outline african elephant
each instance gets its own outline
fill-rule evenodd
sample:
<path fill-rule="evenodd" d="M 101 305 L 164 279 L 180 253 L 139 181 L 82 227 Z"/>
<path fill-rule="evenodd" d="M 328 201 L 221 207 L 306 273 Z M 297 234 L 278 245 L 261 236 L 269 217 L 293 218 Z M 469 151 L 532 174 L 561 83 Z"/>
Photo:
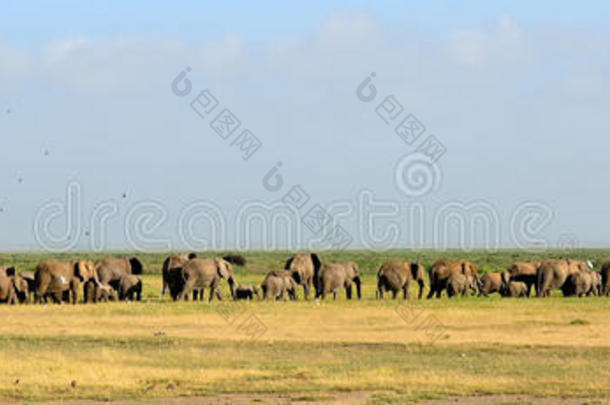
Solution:
<path fill-rule="evenodd" d="M 0 303 L 4 303 L 13 305 L 18 302 L 18 297 L 16 291 L 15 292 L 14 280 L 13 276 L 8 276 L 5 274 L 0 274 Z"/>
<path fill-rule="evenodd" d="M 134 301 L 134 296 L 136 301 L 141 301 L 142 285 L 142 281 L 140 277 L 132 274 L 126 274 L 121 277 L 118 283 L 118 296 L 119 300 L 123 301 L 127 300 Z"/>
<path fill-rule="evenodd" d="M 163 297 L 168 289 L 169 291 L 168 281 L 169 283 L 169 274 L 172 269 L 180 269 L 190 260 L 198 256 L 194 253 L 182 253 L 178 254 L 173 254 L 166 258 L 163 263 L 162 270 L 162 289 L 161 294 Z"/>
<path fill-rule="evenodd" d="M 255 297 L 260 298 L 260 290 L 259 286 L 253 285 L 239 285 L 235 290 L 235 300 L 251 300 Z"/>
<path fill-rule="evenodd" d="M 356 290 L 358 299 L 361 299 L 361 281 L 359 276 L 357 263 L 352 262 L 342 263 L 323 264 L 320 268 L 318 274 L 316 298 L 320 298 L 324 299 L 326 294 L 333 292 L 333 298 L 336 299 L 338 289 L 345 288 L 347 300 L 352 298 L 352 283 L 356 284 Z"/>
<path fill-rule="evenodd" d="M 531 295 L 531 287 L 537 285 L 537 271 L 541 264 L 541 262 L 514 262 L 506 271 L 510 276 L 510 281 L 520 281 L 526 283 L 527 287 L 527 296 L 530 297 Z"/>
<path fill-rule="evenodd" d="M 36 268 L 34 275 L 36 292 L 35 293 L 35 300 L 38 304 L 49 294 L 55 295 L 56 300 L 60 303 L 63 299 L 64 294 L 68 294 L 68 300 L 71 296 L 72 303 L 76 304 L 78 296 L 78 289 L 81 282 L 92 280 L 99 283 L 94 265 L 91 261 L 79 261 L 70 263 L 66 262 L 46 261 L 39 264 Z"/>
<path fill-rule="evenodd" d="M 585 295 L 588 296 L 592 293 L 594 293 L 594 277 L 593 272 L 589 271 L 579 271 L 568 275 L 567 279 L 561 287 L 562 292 L 565 297 L 574 296 L 581 297 Z"/>
<path fill-rule="evenodd" d="M 18 295 L 20 295 L 20 302 L 25 303 L 30 302 L 30 300 L 35 294 L 36 289 L 35 284 L 35 279 L 34 272 L 30 271 L 25 271 L 18 274 L 19 279 L 21 280 L 16 283 L 20 285 Z"/>
<path fill-rule="evenodd" d="M 508 282 L 503 283 L 501 289 L 500 294 L 504 297 L 528 297 L 528 287 L 525 282 L 517 281 L 512 281 L 508 278 Z"/>
<path fill-rule="evenodd" d="M 467 296 L 468 290 L 474 287 L 474 283 L 473 278 L 469 275 L 465 275 L 461 273 L 453 273 L 448 277 L 446 284 L 447 294 L 449 298 L 460 296 Z"/>
<path fill-rule="evenodd" d="M 382 299 L 385 291 L 391 291 L 395 300 L 399 291 L 403 290 L 403 299 L 409 299 L 409 285 L 411 280 L 416 280 L 419 286 L 418 299 L 421 299 L 424 287 L 424 278 L 425 268 L 418 262 L 398 262 L 384 262 L 380 267 L 377 274 L 377 286 L 376 297 Z"/>
<path fill-rule="evenodd" d="M 450 276 L 456 274 L 461 274 L 465 276 L 470 276 L 472 279 L 471 285 L 473 286 L 479 284 L 479 280 L 477 272 L 477 268 L 475 264 L 466 260 L 455 261 L 443 260 L 439 260 L 433 264 L 430 270 L 430 291 L 426 299 L 432 298 L 436 294 L 436 298 L 440 298 L 443 290 L 447 287 L 447 282 Z"/>
<path fill-rule="evenodd" d="M 493 293 L 500 293 L 501 287 L 502 289 L 503 278 L 505 277 L 509 278 L 510 276 L 508 274 L 503 277 L 503 274 L 499 273 L 485 273 L 480 279 L 478 284 L 479 290 L 478 296 L 483 296 L 487 297 Z"/>
<path fill-rule="evenodd" d="M 296 271 L 298 274 L 298 279 L 294 279 L 297 283 L 303 286 L 305 300 L 309 299 L 312 283 L 317 295 L 318 288 L 317 283 L 318 277 L 318 273 L 321 266 L 321 262 L 317 254 L 313 253 L 300 253 L 294 255 L 286 261 L 284 268 L 285 270 Z"/>
<path fill-rule="evenodd" d="M 266 300 L 270 299 L 279 300 L 284 300 L 286 294 L 290 300 L 296 301 L 297 297 L 296 290 L 299 283 L 299 275 L 298 271 L 278 270 L 273 270 L 268 273 L 261 284 L 261 288 L 263 292 L 263 299 Z"/>
<path fill-rule="evenodd" d="M 563 259 L 561 260 L 547 260 L 541 263 L 537 271 L 537 284 L 536 288 L 537 296 L 542 297 L 548 297 L 553 289 L 561 289 L 569 275 L 580 272 L 588 272 L 589 270 L 590 263 L 568 259 Z"/>
<path fill-rule="evenodd" d="M 604 296 L 610 296 L 610 261 L 606 262 L 602 265 L 601 276 L 602 281 L 601 290 L 601 295 Z"/>
<path fill-rule="evenodd" d="M 229 285 L 232 298 L 235 298 L 234 288 L 235 284 L 234 273 L 231 264 L 227 261 L 221 258 L 193 258 L 186 263 L 181 269 L 174 269 L 170 273 L 169 282 L 170 292 L 174 300 L 184 300 L 192 290 L 202 290 L 209 287 L 209 302 L 215 296 L 220 300 L 222 298 L 219 288 L 221 279 L 226 279 Z"/>

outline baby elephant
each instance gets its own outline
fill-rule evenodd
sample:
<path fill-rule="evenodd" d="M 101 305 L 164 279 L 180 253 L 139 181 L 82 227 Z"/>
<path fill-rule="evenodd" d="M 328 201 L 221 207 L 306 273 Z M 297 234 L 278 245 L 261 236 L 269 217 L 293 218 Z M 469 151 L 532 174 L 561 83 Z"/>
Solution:
<path fill-rule="evenodd" d="M 252 285 L 239 285 L 235 291 L 235 300 L 252 300 L 256 294 L 256 298 L 260 298 L 259 294 L 260 290 L 258 286 Z"/>
<path fill-rule="evenodd" d="M 141 278 L 135 275 L 131 274 L 126 274 L 120 278 L 118 286 L 119 300 L 123 301 L 126 300 L 133 301 L 135 295 L 135 300 L 141 301 L 142 286 L 142 282 Z"/>
<path fill-rule="evenodd" d="M 298 272 L 294 271 L 278 270 L 273 270 L 267 274 L 261 285 L 264 300 L 270 299 L 281 300 L 285 300 L 285 294 L 292 300 L 297 300 L 296 291 L 299 278 Z"/>
<path fill-rule="evenodd" d="M 459 295 L 462 296 L 467 296 L 468 290 L 474 288 L 473 280 L 471 276 L 466 276 L 460 273 L 458 273 L 450 276 L 447 282 L 447 293 L 449 298 L 451 298 Z"/>
<path fill-rule="evenodd" d="M 502 288 L 501 295 L 504 297 L 528 297 L 528 287 L 526 283 L 518 281 L 509 281 L 508 283 L 504 283 Z"/>

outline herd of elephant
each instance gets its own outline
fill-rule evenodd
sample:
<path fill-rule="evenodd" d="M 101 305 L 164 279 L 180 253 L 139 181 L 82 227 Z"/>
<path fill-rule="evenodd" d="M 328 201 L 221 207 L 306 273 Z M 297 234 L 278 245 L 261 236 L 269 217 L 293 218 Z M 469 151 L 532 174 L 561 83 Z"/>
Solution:
<path fill-rule="evenodd" d="M 330 293 L 336 300 L 339 290 L 344 289 L 347 300 L 352 298 L 352 289 L 355 284 L 357 298 L 361 298 L 361 281 L 357 264 L 353 262 L 339 263 L 323 263 L 316 253 L 298 253 L 289 258 L 282 269 L 269 271 L 260 285 L 238 285 L 235 279 L 233 265 L 243 266 L 246 262 L 242 255 L 232 255 L 216 258 L 200 258 L 194 253 L 181 253 L 168 256 L 162 266 L 162 295 L 169 293 L 173 300 L 203 300 L 206 289 L 209 302 L 215 297 L 221 301 L 220 283 L 224 280 L 229 286 L 231 298 L 235 300 L 261 298 L 265 300 L 297 300 L 297 287 L 302 286 L 306 301 L 314 288 L 316 298 L 324 299 Z M 467 260 L 438 260 L 428 269 L 429 291 L 427 298 L 440 297 L 444 290 L 448 297 L 465 296 L 472 292 L 481 296 L 497 293 L 504 297 L 530 297 L 533 286 L 538 297 L 548 297 L 552 290 L 561 290 L 564 296 L 610 296 L 610 262 L 602 263 L 601 272 L 595 271 L 592 262 L 566 259 L 535 262 L 516 262 L 500 273 L 486 273 L 480 277 L 476 264 Z M 136 258 L 122 258 L 108 257 L 95 263 L 87 260 L 70 262 L 46 261 L 39 263 L 34 271 L 16 272 L 14 267 L 0 266 L 0 303 L 14 304 L 18 303 L 77 302 L 82 285 L 83 303 L 119 300 L 141 300 L 143 264 Z M 409 286 L 412 281 L 419 285 L 418 299 L 422 298 L 425 286 L 426 268 L 418 261 L 387 261 L 380 266 L 377 273 L 376 298 L 383 299 L 385 293 L 391 293 L 394 300 L 401 292 L 404 299 L 409 299 Z"/>

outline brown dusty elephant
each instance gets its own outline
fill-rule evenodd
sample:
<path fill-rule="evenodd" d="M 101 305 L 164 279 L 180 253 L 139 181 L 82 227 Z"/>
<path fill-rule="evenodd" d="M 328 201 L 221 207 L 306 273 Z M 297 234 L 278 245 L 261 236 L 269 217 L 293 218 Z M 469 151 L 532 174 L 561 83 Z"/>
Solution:
<path fill-rule="evenodd" d="M 95 269 L 100 283 L 104 286 L 112 286 L 116 293 L 112 295 L 118 294 L 118 290 L 115 289 L 121 277 L 127 274 L 141 275 L 143 272 L 143 265 L 136 257 L 126 258 L 106 257 L 95 264 Z M 110 292 L 106 290 L 101 293 L 102 300 L 108 300 L 108 297 L 104 296 Z"/>
<path fill-rule="evenodd" d="M 427 297 L 428 299 L 432 298 L 436 293 L 436 298 L 440 298 L 443 290 L 447 288 L 447 282 L 450 276 L 456 274 L 460 274 L 471 277 L 473 286 L 479 284 L 479 280 L 477 272 L 477 268 L 475 264 L 466 260 L 455 261 L 443 260 L 437 260 L 432 266 L 430 270 L 430 291 Z"/>
<path fill-rule="evenodd" d="M 46 261 L 39 264 L 36 268 L 34 275 L 36 292 L 35 293 L 35 300 L 37 303 L 46 298 L 48 294 L 54 294 L 59 304 L 63 299 L 64 294 L 68 294 L 68 299 L 71 299 L 72 303 L 76 304 L 78 297 L 78 290 L 81 282 L 92 281 L 96 282 L 100 288 L 103 288 L 98 279 L 93 262 L 89 261 L 66 262 Z"/>
<path fill-rule="evenodd" d="M 601 274 L 602 283 L 601 288 L 601 295 L 604 296 L 610 296 L 610 261 L 606 262 L 602 265 Z"/>
<path fill-rule="evenodd" d="M 560 260 L 547 260 L 541 263 L 541 264 L 537 270 L 537 284 L 536 288 L 537 296 L 542 297 L 548 297 L 553 289 L 561 289 L 569 275 L 580 272 L 589 272 L 589 264 L 583 261 L 580 261 L 568 259 L 562 259 Z"/>
<path fill-rule="evenodd" d="M 502 287 L 503 279 L 503 274 L 499 273 L 486 273 L 481 277 L 478 285 L 479 289 L 478 296 L 483 296 L 487 297 L 493 293 L 499 293 Z M 506 273 L 505 273 L 507 278 L 511 277 Z"/>
<path fill-rule="evenodd" d="M 4 303 L 14 305 L 18 302 L 18 297 L 15 289 L 13 276 L 8 276 L 4 274 L 0 274 L 0 303 Z"/>
<path fill-rule="evenodd" d="M 602 296 L 602 277 L 600 273 L 595 271 L 591 271 L 592 275 L 592 289 L 593 295 L 598 296 Z"/>
<path fill-rule="evenodd" d="M 18 294 L 20 302 L 25 303 L 29 303 L 32 297 L 34 297 L 36 289 L 35 284 L 35 276 L 33 271 L 23 271 L 17 275 L 20 280 L 16 283 L 20 286 Z"/>
<path fill-rule="evenodd" d="M 235 300 L 253 300 L 255 296 L 260 299 L 260 290 L 259 286 L 253 285 L 239 285 L 235 290 Z"/>
<path fill-rule="evenodd" d="M 460 296 L 466 296 L 469 290 L 470 289 L 474 288 L 474 282 L 473 278 L 469 275 L 465 275 L 461 273 L 452 273 L 447 280 L 446 286 L 447 294 L 449 298 Z"/>
<path fill-rule="evenodd" d="M 296 290 L 298 285 L 299 275 L 298 271 L 278 270 L 271 270 L 266 276 L 261 284 L 261 289 L 263 293 L 263 299 L 284 300 L 287 298 L 294 301 L 298 300 Z"/>
<path fill-rule="evenodd" d="M 142 281 L 140 277 L 136 275 L 130 274 L 126 274 L 121 277 L 118 283 L 118 299 L 122 301 L 141 301 L 142 287 Z"/>
<path fill-rule="evenodd" d="M 352 283 L 356 285 L 357 298 L 361 300 L 361 280 L 359 276 L 358 267 L 356 263 L 352 262 L 346 263 L 325 263 L 320 268 L 318 274 L 316 298 L 325 298 L 326 294 L 333 292 L 333 298 L 336 299 L 339 288 L 345 288 L 347 300 L 352 298 Z"/>
<path fill-rule="evenodd" d="M 568 275 L 568 276 L 565 282 L 561 287 L 563 295 L 567 297 L 572 296 L 582 297 L 592 294 L 596 295 L 595 278 L 594 272 L 590 271 L 579 271 Z"/>
<path fill-rule="evenodd" d="M 190 260 L 180 269 L 174 269 L 170 272 L 169 279 L 169 286 L 171 295 L 174 300 L 183 300 L 194 290 L 201 290 L 209 288 L 209 302 L 215 296 L 220 300 L 222 296 L 219 289 L 222 278 L 228 282 L 232 298 L 235 297 L 234 289 L 235 285 L 234 273 L 231 264 L 227 261 L 221 258 L 195 258 Z M 203 290 L 201 296 L 203 299 Z"/>
<path fill-rule="evenodd" d="M 512 281 L 509 279 L 507 279 L 507 282 L 503 283 L 500 293 L 503 297 L 528 297 L 528 287 L 525 282 L 517 281 Z"/>
<path fill-rule="evenodd" d="M 305 301 L 309 298 L 312 284 L 317 294 L 318 287 L 316 283 L 318 279 L 318 272 L 321 266 L 321 262 L 317 254 L 313 253 L 300 253 L 294 255 L 286 261 L 284 268 L 285 270 L 296 271 L 298 274 L 298 280 L 296 279 L 297 284 L 303 285 Z"/>
<path fill-rule="evenodd" d="M 197 257 L 196 253 L 181 253 L 177 254 L 172 254 L 165 259 L 163 263 L 162 270 L 162 288 L 161 295 L 164 296 L 169 289 L 168 283 L 170 271 L 173 269 L 180 269 L 190 260 Z"/>
<path fill-rule="evenodd" d="M 537 286 L 537 271 L 541 264 L 541 262 L 516 262 L 511 265 L 506 271 L 510 276 L 510 281 L 518 281 L 526 283 L 527 287 L 527 293 L 528 297 L 531 296 L 531 290 L 532 286 Z"/>
<path fill-rule="evenodd" d="M 408 261 L 402 262 L 392 261 L 383 263 L 380 267 L 377 274 L 377 285 L 376 298 L 383 299 L 385 291 L 391 291 L 394 299 L 395 299 L 399 291 L 403 291 L 403 299 L 409 299 L 409 287 L 411 280 L 416 280 L 419 286 L 418 300 L 422 298 L 424 286 L 425 269 L 421 263 Z"/>

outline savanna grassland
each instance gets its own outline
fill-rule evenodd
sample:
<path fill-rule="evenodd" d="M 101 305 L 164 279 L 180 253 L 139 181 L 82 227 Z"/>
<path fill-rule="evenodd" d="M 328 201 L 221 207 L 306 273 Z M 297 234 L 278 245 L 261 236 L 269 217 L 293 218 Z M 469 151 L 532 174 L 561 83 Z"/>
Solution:
<path fill-rule="evenodd" d="M 393 403 L 467 395 L 528 394 L 538 396 L 610 399 L 610 298 L 564 298 L 557 295 L 547 299 L 502 299 L 497 296 L 417 301 L 415 284 L 409 301 L 375 300 L 375 273 L 380 263 L 387 259 L 419 259 L 428 267 L 436 258 L 468 258 L 478 263 L 482 272 L 502 270 L 513 261 L 566 256 L 560 252 L 530 253 L 503 250 L 497 253 L 448 251 L 444 252 L 395 250 L 387 252 L 349 251 L 320 253 L 323 262 L 356 261 L 363 276 L 363 300 L 346 302 L 343 292 L 337 301 L 259 302 L 171 302 L 168 297 L 160 298 L 160 269 L 166 254 L 137 254 L 145 266 L 143 302 L 88 305 L 44 305 L 0 306 L 0 398 L 33 401 L 55 399 L 148 399 L 191 396 L 203 397 L 225 393 L 283 393 L 299 400 L 328 400 L 340 392 L 367 392 L 368 402 Z M 290 252 L 247 252 L 247 266 L 235 267 L 237 282 L 259 284 L 267 270 L 281 267 Z M 1 264 L 15 264 L 18 271 L 33 269 L 38 261 L 51 255 L 58 259 L 85 257 L 95 260 L 106 255 L 81 253 L 61 255 L 23 254 L 0 254 Z M 600 262 L 610 256 L 610 250 L 581 250 L 570 253 L 570 257 Z M 256 333 L 244 325 L 256 321 Z"/>

